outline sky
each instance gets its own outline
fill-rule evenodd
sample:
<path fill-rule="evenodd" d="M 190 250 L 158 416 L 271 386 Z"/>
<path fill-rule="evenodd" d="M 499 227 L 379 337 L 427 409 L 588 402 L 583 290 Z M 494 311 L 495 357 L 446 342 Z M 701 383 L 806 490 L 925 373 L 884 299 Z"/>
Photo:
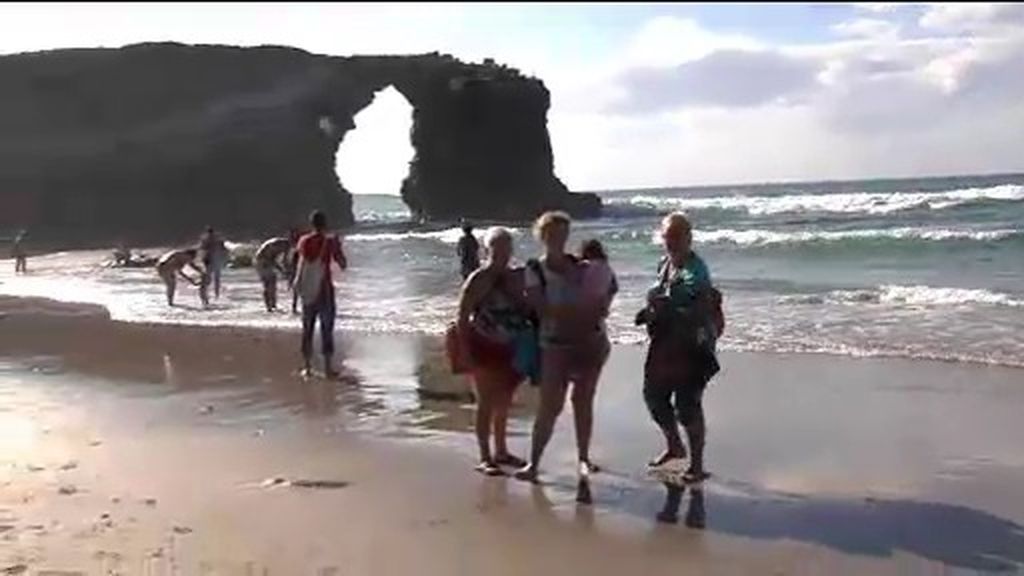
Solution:
<path fill-rule="evenodd" d="M 66 47 L 118 46 L 146 40 L 247 45 L 282 44 L 333 55 L 445 52 L 473 62 L 490 57 L 543 79 L 551 94 L 549 122 L 556 172 L 572 190 L 583 190 L 800 180 L 846 179 L 1024 171 L 1024 4 L 544 4 L 0 4 L 0 54 Z M 356 118 L 357 129 L 348 134 L 339 151 L 339 172 L 346 187 L 355 192 L 395 193 L 413 151 L 408 144 L 410 107 L 398 93 L 389 88 Z"/>

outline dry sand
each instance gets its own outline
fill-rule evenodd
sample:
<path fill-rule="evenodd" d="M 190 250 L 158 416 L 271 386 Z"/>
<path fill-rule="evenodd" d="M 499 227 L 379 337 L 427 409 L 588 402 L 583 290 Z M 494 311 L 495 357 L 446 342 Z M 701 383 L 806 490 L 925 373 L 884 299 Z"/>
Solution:
<path fill-rule="evenodd" d="M 717 476 L 699 493 L 668 492 L 638 471 L 658 442 L 637 399 L 638 348 L 616 348 L 599 392 L 596 450 L 610 471 L 593 478 L 594 505 L 577 505 L 571 458 L 571 429 L 563 416 L 541 486 L 475 475 L 465 382 L 446 376 L 433 339 L 345 335 L 345 381 L 304 383 L 295 377 L 295 334 L 246 330 L 130 325 L 110 322 L 101 309 L 0 297 L 0 574 L 733 574 L 943 574 L 989 570 L 1020 573 L 1024 559 L 1024 428 L 1019 419 L 1024 400 L 1020 371 L 927 363 L 732 354 L 707 400 L 711 429 L 709 460 Z M 531 401 L 527 390 L 520 404 L 513 445 L 524 449 Z M 679 525 L 656 524 L 654 516 L 663 506 L 681 505 Z"/>

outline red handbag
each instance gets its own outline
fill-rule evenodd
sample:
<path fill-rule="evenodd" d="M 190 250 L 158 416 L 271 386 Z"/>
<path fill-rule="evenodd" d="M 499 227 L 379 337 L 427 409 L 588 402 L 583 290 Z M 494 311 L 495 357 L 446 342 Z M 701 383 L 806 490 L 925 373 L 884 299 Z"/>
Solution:
<path fill-rule="evenodd" d="M 457 375 L 470 372 L 472 368 L 471 360 L 463 339 L 459 333 L 458 325 L 453 322 L 449 324 L 445 334 L 445 344 L 447 357 L 452 373 Z"/>

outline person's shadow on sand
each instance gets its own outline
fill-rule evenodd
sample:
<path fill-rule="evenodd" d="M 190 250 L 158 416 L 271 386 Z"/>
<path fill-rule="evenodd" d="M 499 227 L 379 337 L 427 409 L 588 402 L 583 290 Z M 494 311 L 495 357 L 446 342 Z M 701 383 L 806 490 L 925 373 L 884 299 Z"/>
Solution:
<path fill-rule="evenodd" d="M 710 492 L 705 499 L 705 489 L 690 488 L 691 493 L 685 525 L 710 531 L 758 539 L 785 539 L 814 543 L 852 554 L 886 557 L 899 550 L 956 567 L 984 571 L 1016 571 L 1024 569 L 1024 527 L 988 513 L 957 505 L 897 500 L 833 499 L 772 494 L 749 496 Z M 657 517 L 660 522 L 678 521 L 678 513 L 685 488 L 666 483 L 665 502 Z"/>

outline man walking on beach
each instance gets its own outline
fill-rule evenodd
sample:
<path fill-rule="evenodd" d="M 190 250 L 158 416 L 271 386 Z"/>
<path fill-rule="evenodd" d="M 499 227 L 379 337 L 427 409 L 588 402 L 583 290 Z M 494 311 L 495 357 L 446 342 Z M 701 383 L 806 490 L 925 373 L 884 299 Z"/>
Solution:
<path fill-rule="evenodd" d="M 479 253 L 480 249 L 478 242 L 473 234 L 473 226 L 464 220 L 462 223 L 463 236 L 459 240 L 457 246 L 457 254 L 460 260 L 461 275 L 464 281 L 473 272 L 480 267 Z"/>
<path fill-rule="evenodd" d="M 301 348 L 304 361 L 303 377 L 312 375 L 313 332 L 318 318 L 320 323 L 322 350 L 324 357 L 325 377 L 337 377 L 337 372 L 333 369 L 332 359 L 334 351 L 333 331 L 336 312 L 335 290 L 331 277 L 331 261 L 336 262 L 341 270 L 347 269 L 347 261 L 342 248 L 340 239 L 335 235 L 326 235 L 327 222 L 326 217 L 321 211 L 313 211 L 310 220 L 313 230 L 299 240 L 297 249 L 299 260 L 294 289 L 298 291 L 302 302 L 302 333 Z"/>

